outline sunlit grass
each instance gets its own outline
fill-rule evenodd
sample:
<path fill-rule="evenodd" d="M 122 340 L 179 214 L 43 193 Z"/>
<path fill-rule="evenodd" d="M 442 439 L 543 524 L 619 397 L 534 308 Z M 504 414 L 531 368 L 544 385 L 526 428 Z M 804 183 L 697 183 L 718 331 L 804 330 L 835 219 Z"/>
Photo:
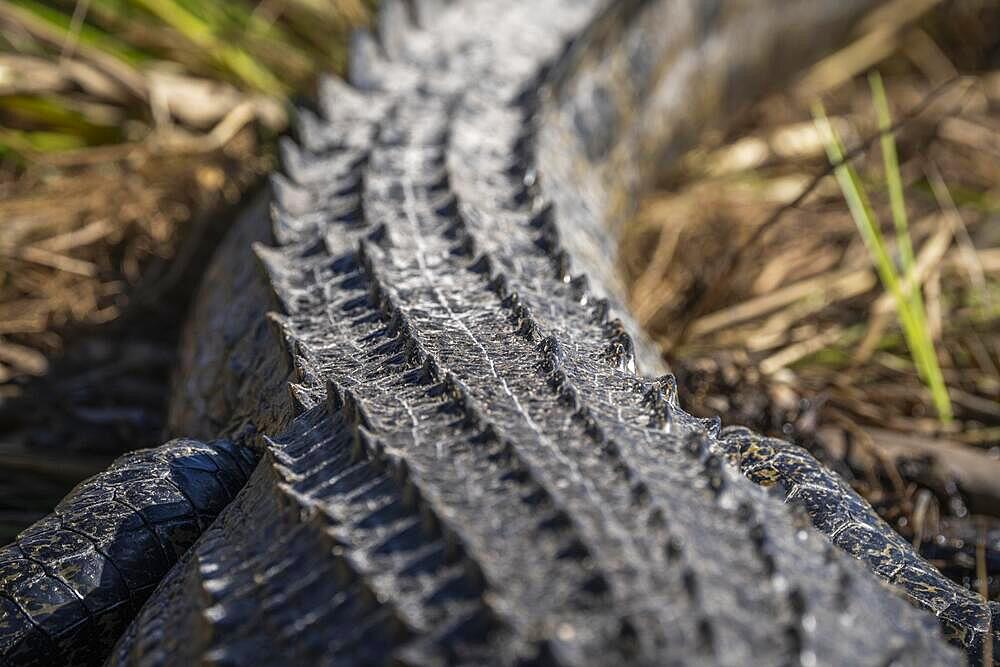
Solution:
<path fill-rule="evenodd" d="M 139 5 L 162 20 L 166 24 L 181 34 L 195 46 L 203 50 L 222 66 L 252 88 L 264 93 L 278 95 L 286 93 L 288 88 L 270 71 L 256 62 L 254 58 L 243 49 L 224 41 L 213 24 L 187 9 L 182 3 L 171 0 L 133 0 Z M 216 16 L 217 24 L 222 23 L 221 17 Z M 212 3 L 205 3 L 210 9 Z"/>
<path fill-rule="evenodd" d="M 943 423 L 950 423 L 953 417 L 951 404 L 928 327 L 919 285 L 905 277 L 913 272 L 915 263 L 908 225 L 905 202 L 888 105 L 880 78 L 875 74 L 870 80 L 876 113 L 882 134 L 881 145 L 886 182 L 901 261 L 902 274 L 898 271 L 892 259 L 864 186 L 856 170 L 845 158 L 844 148 L 821 103 L 817 102 L 814 108 L 816 126 L 824 138 L 827 155 L 834 168 L 834 174 L 882 284 L 893 298 L 899 322 L 918 373 L 930 392 L 937 415 Z"/>
<path fill-rule="evenodd" d="M 60 67 L 76 63 L 101 71 L 105 81 L 127 82 L 128 93 L 109 96 L 107 82 L 103 88 L 29 87 L 27 92 L 8 82 L 32 77 L 30 69 L 20 73 L 16 59 L 3 62 L 0 83 L 9 83 L 0 98 L 0 156 L 17 164 L 38 154 L 118 143 L 140 137 L 154 129 L 163 115 L 155 90 L 153 76 L 160 71 L 223 84 L 250 98 L 263 95 L 282 104 L 301 95 L 309 96 L 318 73 L 343 71 L 349 32 L 368 21 L 375 0 L 274 0 L 264 3 L 251 0 L 41 0 L 0 0 L 0 55 L 44 62 Z M 107 123 L 107 111 L 113 112 L 116 123 Z"/>

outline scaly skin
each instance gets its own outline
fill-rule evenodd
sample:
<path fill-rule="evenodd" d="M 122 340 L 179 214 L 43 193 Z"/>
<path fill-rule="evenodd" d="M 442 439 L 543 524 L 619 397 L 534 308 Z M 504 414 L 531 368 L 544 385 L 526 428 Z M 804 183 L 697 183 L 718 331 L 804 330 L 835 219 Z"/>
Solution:
<path fill-rule="evenodd" d="M 0 657 L 4 665 L 95 664 L 103 660 L 125 627 L 170 568 L 241 489 L 255 463 L 248 450 L 222 440 L 207 444 L 177 439 L 155 449 L 139 450 L 120 457 L 105 471 L 78 485 L 49 516 L 22 532 L 13 544 L 0 549 Z"/>
<path fill-rule="evenodd" d="M 774 438 L 763 437 L 744 427 L 726 428 L 720 439 L 721 448 L 750 480 L 766 487 L 776 487 L 784 495 L 785 501 L 805 508 L 815 526 L 830 538 L 835 545 L 866 563 L 875 574 L 898 587 L 914 604 L 930 609 L 939 619 L 949 639 L 963 647 L 972 659 L 983 655 L 985 640 L 992 637 L 995 656 L 998 649 L 996 619 L 1000 613 L 1000 605 L 994 602 L 985 603 L 981 596 L 957 585 L 945 577 L 932 565 L 915 553 L 909 544 L 876 514 L 869 504 L 855 494 L 838 476 L 822 466 L 802 448 Z"/>
<path fill-rule="evenodd" d="M 380 664 L 392 660 L 407 664 L 952 664 L 962 661 L 929 612 L 936 598 L 914 585 L 905 597 L 872 575 L 893 574 L 859 547 L 879 540 L 846 541 L 809 501 L 797 510 L 750 480 L 769 464 L 794 499 L 813 488 L 789 484 L 806 471 L 834 480 L 806 455 L 753 458 L 752 435 L 722 431 L 718 420 L 696 420 L 679 407 L 672 378 L 646 379 L 636 371 L 658 372 L 658 356 L 624 313 L 613 269 L 612 231 L 630 212 L 656 164 L 695 142 L 700 131 L 842 41 L 869 1 L 782 0 L 464 1 L 383 2 L 376 38 L 361 32 L 353 42 L 350 83 L 325 82 L 318 114 L 302 112 L 296 141 L 282 145 L 285 174 L 274 178 L 271 226 L 257 206 L 240 222 L 211 268 L 187 332 L 171 420 L 174 431 L 206 438 L 221 432 L 259 453 L 262 460 L 244 489 L 165 578 L 113 650 L 108 664 Z M 970 658 L 989 627 L 989 607 L 972 595 L 964 598 L 979 615 L 941 615 L 966 630 Z M 887 541 L 891 532 L 852 491 L 840 485 L 828 493 L 857 510 L 850 520 Z M 887 556 L 920 560 L 902 543 Z"/>

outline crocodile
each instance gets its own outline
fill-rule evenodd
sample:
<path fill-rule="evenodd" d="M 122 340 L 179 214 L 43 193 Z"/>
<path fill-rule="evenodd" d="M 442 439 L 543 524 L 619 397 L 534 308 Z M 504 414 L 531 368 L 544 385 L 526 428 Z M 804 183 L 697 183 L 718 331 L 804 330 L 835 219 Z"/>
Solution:
<path fill-rule="evenodd" d="M 998 652 L 997 605 L 952 583 L 916 554 L 858 495 L 799 447 L 686 413 L 655 349 L 627 314 L 614 264 L 614 235 L 660 168 L 696 143 L 701 133 L 842 43 L 876 2 L 869 0 L 382 0 L 374 31 L 352 36 L 348 81 L 325 79 L 314 107 L 300 110 L 294 136 L 280 143 L 282 171 L 237 221 L 206 273 L 185 332 L 168 423 L 181 440 L 131 455 L 72 492 L 59 509 L 0 552 L 0 654 L 3 664 L 383 664 L 950 664 L 991 662 Z"/>

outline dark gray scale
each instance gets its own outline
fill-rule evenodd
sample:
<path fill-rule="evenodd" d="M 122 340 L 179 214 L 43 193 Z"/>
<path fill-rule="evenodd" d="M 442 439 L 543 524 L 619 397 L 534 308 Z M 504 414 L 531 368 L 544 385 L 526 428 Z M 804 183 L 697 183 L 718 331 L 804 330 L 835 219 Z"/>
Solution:
<path fill-rule="evenodd" d="M 992 635 L 994 644 L 999 641 L 992 607 L 976 594 L 956 585 L 916 553 L 909 544 L 879 517 L 871 506 L 831 472 L 823 467 L 802 448 L 774 438 L 764 438 L 745 428 L 730 428 L 723 432 L 720 445 L 749 478 L 778 489 L 787 502 L 804 509 L 813 526 L 826 534 L 837 547 L 865 563 L 872 573 L 897 586 L 913 602 L 928 609 L 938 618 L 947 636 L 965 649 L 973 660 L 981 660 L 983 642 Z"/>
<path fill-rule="evenodd" d="M 99 664 L 158 582 L 243 485 L 253 461 L 249 454 L 223 440 L 208 444 L 178 439 L 155 449 L 126 454 L 104 472 L 84 482 L 60 503 L 55 513 L 24 530 L 13 544 L 0 550 L 0 620 L 3 664 Z"/>

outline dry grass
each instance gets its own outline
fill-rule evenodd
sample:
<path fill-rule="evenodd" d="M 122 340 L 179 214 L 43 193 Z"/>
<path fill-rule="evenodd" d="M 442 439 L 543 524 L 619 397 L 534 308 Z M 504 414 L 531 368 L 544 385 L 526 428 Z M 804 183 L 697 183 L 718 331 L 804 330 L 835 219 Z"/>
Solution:
<path fill-rule="evenodd" d="M 136 300 L 148 302 L 167 292 L 186 267 L 170 264 L 178 256 L 183 264 L 186 244 L 197 243 L 220 210 L 238 200 L 269 168 L 274 136 L 288 124 L 288 96 L 310 92 L 317 73 L 342 69 L 347 31 L 367 20 L 372 3 L 367 0 L 275 0 L 236 2 L 217 0 L 0 0 L 0 239 L 0 393 L 17 395 L 20 380 L 45 374 L 51 359 L 61 353 L 69 332 L 117 320 Z"/>
<path fill-rule="evenodd" d="M 249 130 L 228 144 L 226 150 L 211 152 L 194 164 L 188 156 L 157 153 L 142 145 L 123 147 L 109 153 L 98 169 L 68 169 L 46 174 L 35 168 L 27 170 L 0 204 L 0 216 L 5 221 L 0 230 L 0 337 L 0 381 L 7 381 L 19 373 L 42 374 L 46 367 L 45 358 L 61 350 L 61 330 L 97 325 L 117 319 L 133 300 L 152 301 L 170 288 L 170 280 L 181 268 L 168 266 L 185 243 L 193 243 L 212 212 L 235 200 L 267 169 L 268 159 L 258 154 L 258 143 Z M 14 358 L 6 353 L 16 349 L 22 352 Z"/>
<path fill-rule="evenodd" d="M 993 515 L 990 554 L 1000 554 L 1000 407 L 1000 71 L 992 70 L 1000 12 L 993 2 L 941 7 L 914 27 L 880 30 L 889 47 L 866 38 L 820 66 L 792 93 L 765 101 L 706 148 L 688 156 L 665 180 L 663 190 L 648 200 L 621 240 L 621 255 L 635 315 L 660 344 L 687 392 L 689 409 L 801 441 L 845 474 L 900 531 L 924 544 L 957 536 L 952 522 L 971 513 Z M 834 126 L 848 148 L 859 147 L 854 165 L 869 195 L 904 294 L 913 288 L 926 306 L 926 332 L 932 340 L 956 420 L 941 422 L 896 319 L 897 300 L 884 289 L 827 163 L 823 138 L 811 121 L 810 102 L 821 93 Z M 899 168 L 913 247 L 913 271 L 906 273 L 905 249 L 892 222 L 892 194 L 886 186 L 876 117 L 864 71 L 875 63 L 885 73 L 887 93 L 898 127 Z M 978 53 L 953 33 L 974 24 L 985 29 Z M 976 567 L 961 567 L 950 572 L 972 586 Z M 831 75 L 830 61 L 849 68 L 847 74 Z"/>

